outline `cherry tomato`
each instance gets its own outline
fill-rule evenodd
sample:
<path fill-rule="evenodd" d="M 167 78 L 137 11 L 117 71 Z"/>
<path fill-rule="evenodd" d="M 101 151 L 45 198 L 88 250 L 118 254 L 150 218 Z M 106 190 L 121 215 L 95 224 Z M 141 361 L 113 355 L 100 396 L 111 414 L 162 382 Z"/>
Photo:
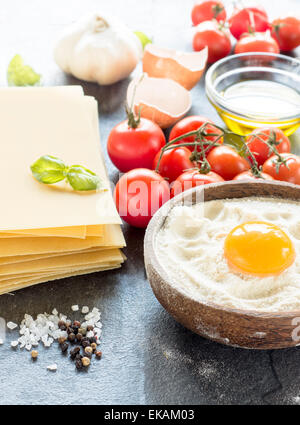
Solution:
<path fill-rule="evenodd" d="M 223 3 L 220 1 L 205 0 L 198 3 L 193 7 L 191 16 L 193 24 L 196 25 L 204 21 L 208 21 L 214 19 L 218 21 L 225 21 L 227 15 Z"/>
<path fill-rule="evenodd" d="M 272 23 L 272 35 L 275 39 L 279 45 L 281 51 L 290 51 L 296 48 L 300 45 L 300 19 L 293 17 L 287 17 L 275 19 Z"/>
<path fill-rule="evenodd" d="M 263 165 L 268 158 L 273 155 L 269 147 L 262 141 L 267 141 L 271 139 L 270 138 L 276 142 L 279 142 L 280 145 L 274 146 L 279 153 L 290 153 L 290 142 L 287 136 L 283 132 L 282 130 L 275 128 L 267 128 L 261 128 L 254 130 L 251 134 L 247 136 L 246 141 L 248 147 L 253 154 L 259 166 Z"/>
<path fill-rule="evenodd" d="M 169 183 L 173 182 L 180 175 L 185 171 L 194 167 L 193 163 L 190 159 L 191 154 L 190 150 L 184 147 L 173 148 L 175 149 L 166 150 L 163 154 L 160 163 L 158 172 L 159 172 L 161 176 L 167 179 Z M 158 162 L 160 157 L 161 151 L 155 157 L 153 165 L 153 169 L 156 169 Z"/>
<path fill-rule="evenodd" d="M 154 214 L 170 197 L 170 191 L 169 184 L 158 174 L 152 170 L 139 168 L 132 170 L 122 176 L 116 186 L 114 196 L 117 209 L 121 217 L 129 224 L 136 227 L 146 228 L 151 218 Z"/>
<path fill-rule="evenodd" d="M 236 176 L 235 176 L 233 180 L 241 181 L 241 180 L 245 181 L 246 180 L 251 180 L 251 181 L 259 179 L 259 178 L 254 175 L 253 175 L 252 171 L 246 171 L 242 173 L 241 173 Z M 261 175 L 262 179 L 267 180 L 275 180 L 270 175 L 265 173 L 261 173 Z"/>
<path fill-rule="evenodd" d="M 264 8 L 258 6 L 256 7 L 247 7 L 242 9 L 236 8 L 233 13 L 229 20 L 229 25 L 230 31 L 235 38 L 238 39 L 240 38 L 242 34 L 250 32 L 265 32 L 270 27 L 267 14 Z"/>
<path fill-rule="evenodd" d="M 234 149 L 228 146 L 222 146 L 214 148 L 207 157 L 207 159 L 211 167 L 211 170 L 220 175 L 223 179 L 227 180 L 231 180 L 237 175 L 241 173 L 250 169 L 250 165 L 248 161 L 240 156 Z"/>
<path fill-rule="evenodd" d="M 262 52 L 273 53 L 278 54 L 280 51 L 279 47 L 275 39 L 271 37 L 270 32 L 268 31 L 263 33 L 262 32 L 250 33 L 242 35 L 238 41 L 235 47 L 235 54 L 245 53 L 252 52 Z"/>
<path fill-rule="evenodd" d="M 123 173 L 135 168 L 152 168 L 153 160 L 158 151 L 164 146 L 166 142 L 164 134 L 160 127 L 153 122 L 145 118 L 141 118 L 137 128 L 133 128 L 129 125 L 127 120 L 120 123 L 113 128 L 109 136 L 107 144 L 107 148 L 109 156 L 114 165 Z"/>
<path fill-rule="evenodd" d="M 190 189 L 194 187 L 206 184 L 215 183 L 225 181 L 222 177 L 217 174 L 213 172 L 210 172 L 206 174 L 202 174 L 196 170 L 191 170 L 182 174 L 172 183 L 171 188 L 171 198 L 181 193 L 186 190 Z"/>
<path fill-rule="evenodd" d="M 187 133 L 198 130 L 205 122 L 210 122 L 212 125 L 207 125 L 204 131 L 208 134 L 222 134 L 221 130 L 215 127 L 214 128 L 213 122 L 209 119 L 202 116 L 191 116 L 183 119 L 176 124 L 172 129 L 169 138 L 170 141 L 175 139 Z M 191 136 L 185 138 L 178 142 L 178 144 L 185 143 L 193 143 L 195 140 L 195 136 Z M 216 142 L 217 136 L 207 136 L 206 139 L 212 142 Z M 195 148 L 192 146 L 186 146 L 192 152 Z M 218 143 L 222 143 L 224 139 L 220 139 Z M 198 151 L 201 150 L 199 146 Z"/>
<path fill-rule="evenodd" d="M 193 47 L 195 51 L 200 51 L 207 46 L 208 48 L 208 63 L 213 63 L 223 58 L 228 55 L 231 51 L 231 45 L 230 36 L 229 32 L 222 27 L 216 20 L 212 21 L 206 21 L 199 24 L 196 28 L 196 32 L 194 36 L 193 43 Z"/>
<path fill-rule="evenodd" d="M 264 164 L 262 169 L 264 173 L 266 173 L 270 175 L 276 180 L 284 181 L 296 184 L 300 184 L 300 157 L 296 155 L 289 153 L 280 154 L 285 161 L 286 159 L 286 164 L 279 164 L 278 173 L 276 169 L 278 166 L 278 161 L 277 156 L 273 156 L 268 159 Z"/>

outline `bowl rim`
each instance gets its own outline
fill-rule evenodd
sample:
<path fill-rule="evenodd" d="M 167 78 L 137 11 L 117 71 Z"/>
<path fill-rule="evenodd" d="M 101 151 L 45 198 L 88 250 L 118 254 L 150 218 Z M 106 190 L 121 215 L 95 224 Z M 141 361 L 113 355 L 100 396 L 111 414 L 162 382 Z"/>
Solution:
<path fill-rule="evenodd" d="M 195 193 L 204 191 L 208 189 L 218 188 L 224 186 L 242 186 L 246 184 L 252 186 L 261 185 L 284 188 L 289 187 L 299 192 L 299 205 L 300 207 L 300 186 L 295 184 L 278 181 L 273 182 L 261 181 L 244 181 L 229 181 L 203 185 L 190 189 L 178 195 L 164 204 L 154 215 L 150 221 L 146 230 L 144 242 L 144 247 L 145 257 L 147 252 L 147 258 L 152 266 L 161 278 L 165 282 L 182 296 L 188 299 L 192 302 L 218 311 L 236 315 L 242 315 L 250 317 L 263 318 L 273 318 L 284 317 L 292 319 L 300 315 L 300 310 L 286 310 L 270 312 L 259 310 L 250 310 L 228 307 L 212 302 L 207 302 L 191 297 L 188 293 L 183 291 L 179 285 L 173 285 L 173 280 L 169 275 L 159 260 L 154 245 L 157 233 L 164 224 L 169 212 L 176 206 L 181 205 L 185 199 L 192 199 Z M 278 196 L 278 199 L 295 200 L 291 197 L 282 198 Z M 265 195 L 265 197 L 272 197 L 277 198 L 275 193 L 271 195 Z M 241 199 L 247 197 L 246 193 L 240 197 Z M 222 199 L 235 199 L 233 197 Z"/>
<path fill-rule="evenodd" d="M 249 53 L 242 53 L 228 56 L 218 61 L 212 65 L 210 67 L 207 71 L 205 78 L 205 86 L 206 94 L 209 100 L 214 101 L 226 111 L 230 114 L 234 114 L 239 117 L 243 119 L 251 121 L 252 119 L 243 114 L 240 113 L 234 109 L 230 108 L 226 105 L 226 101 L 218 92 L 213 85 L 212 80 L 212 76 L 218 67 L 223 64 L 232 60 L 241 58 L 246 57 L 269 57 L 275 59 L 281 59 L 291 63 L 298 67 L 299 72 L 288 71 L 289 73 L 299 77 L 300 81 L 300 60 L 297 58 L 280 54 L 271 53 L 263 52 L 251 52 Z M 300 111 L 298 114 L 283 116 L 280 119 L 276 118 L 276 119 L 268 117 L 258 117 L 263 122 L 269 123 L 274 121 L 274 123 L 298 120 L 300 119 Z M 268 62 L 272 64 L 272 61 Z M 270 65 L 269 68 L 273 68 Z M 268 66 L 266 63 L 266 67 Z"/>

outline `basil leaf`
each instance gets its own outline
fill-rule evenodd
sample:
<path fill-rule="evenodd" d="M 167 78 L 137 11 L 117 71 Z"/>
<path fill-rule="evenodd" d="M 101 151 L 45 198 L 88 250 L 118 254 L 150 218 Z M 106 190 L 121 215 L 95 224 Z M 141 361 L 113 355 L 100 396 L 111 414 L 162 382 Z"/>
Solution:
<path fill-rule="evenodd" d="M 101 184 L 100 178 L 93 172 L 82 166 L 78 165 L 73 165 L 68 169 L 67 176 L 67 180 L 74 190 L 79 191 L 84 191 L 95 190 L 99 188 Z"/>
<path fill-rule="evenodd" d="M 134 33 L 139 39 L 142 45 L 143 51 L 144 49 L 147 44 L 152 43 L 152 40 L 146 35 L 142 32 L 138 31 L 135 31 Z"/>
<path fill-rule="evenodd" d="M 67 169 L 63 161 L 58 158 L 48 155 L 46 155 L 39 158 L 35 163 L 31 165 L 31 170 L 34 177 L 40 182 L 46 184 L 51 184 L 56 183 L 65 179 L 67 171 Z"/>
<path fill-rule="evenodd" d="M 22 57 L 19 55 L 15 55 L 9 64 L 7 72 L 7 79 L 9 86 L 33 86 L 39 84 L 41 79 L 41 75 L 37 74 L 30 66 L 24 64 Z"/>

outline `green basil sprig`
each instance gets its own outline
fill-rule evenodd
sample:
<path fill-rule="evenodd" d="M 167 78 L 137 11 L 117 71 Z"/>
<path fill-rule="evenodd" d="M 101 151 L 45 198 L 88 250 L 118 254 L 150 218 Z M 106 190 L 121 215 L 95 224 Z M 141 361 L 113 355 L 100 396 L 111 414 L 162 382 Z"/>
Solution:
<path fill-rule="evenodd" d="M 62 181 L 66 179 L 73 189 L 77 191 L 90 191 L 99 189 L 101 186 L 101 179 L 92 171 L 80 165 L 66 166 L 64 162 L 58 158 L 50 155 L 46 155 L 41 157 L 30 166 L 34 178 L 41 183 L 46 184 L 53 184 Z"/>

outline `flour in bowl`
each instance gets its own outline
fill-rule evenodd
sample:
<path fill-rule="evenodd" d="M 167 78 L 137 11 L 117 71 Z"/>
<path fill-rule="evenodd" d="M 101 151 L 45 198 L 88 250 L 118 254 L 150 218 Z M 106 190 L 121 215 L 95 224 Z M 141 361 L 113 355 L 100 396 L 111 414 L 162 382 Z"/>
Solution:
<path fill-rule="evenodd" d="M 172 209 L 164 225 L 160 230 L 156 239 L 156 249 L 159 260 L 164 269 L 177 287 L 188 295 L 202 302 L 209 302 L 227 307 L 246 310 L 253 310 L 269 312 L 300 310 L 300 203 L 292 201 L 287 201 L 271 198 L 254 198 L 248 198 L 210 201 L 192 206 L 177 206 Z M 264 277 L 238 272 L 230 266 L 224 254 L 224 247 L 225 241 L 231 231 L 237 226 L 249 222 L 262 222 L 274 225 L 281 230 L 291 242 L 295 254 L 291 265 L 279 274 Z M 272 252 L 265 255 L 272 259 Z M 260 262 L 265 260 L 260 257 Z"/>

